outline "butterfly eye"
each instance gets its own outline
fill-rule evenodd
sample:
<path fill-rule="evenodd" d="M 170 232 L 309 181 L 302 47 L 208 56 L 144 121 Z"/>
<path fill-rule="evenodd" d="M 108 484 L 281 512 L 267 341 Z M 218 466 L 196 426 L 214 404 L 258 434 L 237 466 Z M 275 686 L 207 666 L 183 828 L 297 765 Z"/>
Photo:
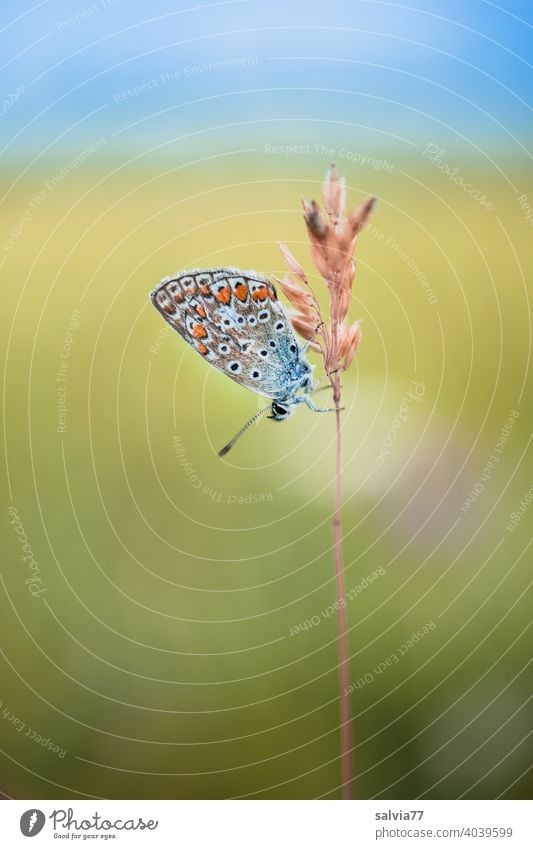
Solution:
<path fill-rule="evenodd" d="M 260 371 L 256 369 L 254 369 L 251 373 L 251 377 L 255 380 L 260 379 L 261 375 Z"/>
<path fill-rule="evenodd" d="M 245 323 L 245 319 L 241 316 L 240 315 L 237 319 L 237 322 L 241 325 Z"/>
<path fill-rule="evenodd" d="M 284 405 L 277 402 L 273 402 L 272 407 L 272 411 L 275 417 L 280 418 L 286 418 L 289 414 L 289 409 Z"/>
<path fill-rule="evenodd" d="M 224 344 L 219 345 L 218 349 L 220 353 L 225 354 L 227 354 L 229 350 L 229 346 L 227 344 L 223 343 Z"/>
<path fill-rule="evenodd" d="M 290 352 L 295 353 L 297 352 L 297 345 L 293 343 L 289 346 L 289 348 Z"/>
<path fill-rule="evenodd" d="M 284 322 L 278 321 L 275 326 L 276 331 L 280 332 L 284 329 L 284 325 L 283 323 Z"/>
<path fill-rule="evenodd" d="M 248 317 L 248 321 L 250 325 L 254 325 L 256 323 L 256 319 L 255 316 L 251 315 Z"/>
<path fill-rule="evenodd" d="M 270 340 L 269 343 L 269 347 L 273 349 L 274 349 L 277 347 L 277 343 L 273 340 Z"/>
<path fill-rule="evenodd" d="M 259 355 L 264 358 L 265 358 L 268 356 L 268 352 L 266 349 L 262 349 L 259 351 Z"/>
<path fill-rule="evenodd" d="M 266 310 L 262 310 L 258 315 L 258 319 L 260 322 L 264 322 L 268 321 L 270 317 L 270 313 Z"/>
<path fill-rule="evenodd" d="M 234 361 L 229 363 L 229 368 L 234 374 L 238 374 L 241 370 L 241 366 L 240 362 L 236 361 Z"/>

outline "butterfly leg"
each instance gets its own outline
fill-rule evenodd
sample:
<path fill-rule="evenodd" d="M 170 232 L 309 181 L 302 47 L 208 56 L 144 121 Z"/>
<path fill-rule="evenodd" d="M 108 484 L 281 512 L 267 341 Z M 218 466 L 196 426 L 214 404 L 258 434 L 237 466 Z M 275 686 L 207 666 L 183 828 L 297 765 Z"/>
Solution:
<path fill-rule="evenodd" d="M 314 403 L 311 398 L 307 395 L 301 395 L 297 400 L 298 403 L 304 403 L 314 412 L 320 413 L 327 412 L 334 412 L 337 410 L 334 408 L 318 408 Z M 344 409 L 343 407 L 339 409 Z"/>

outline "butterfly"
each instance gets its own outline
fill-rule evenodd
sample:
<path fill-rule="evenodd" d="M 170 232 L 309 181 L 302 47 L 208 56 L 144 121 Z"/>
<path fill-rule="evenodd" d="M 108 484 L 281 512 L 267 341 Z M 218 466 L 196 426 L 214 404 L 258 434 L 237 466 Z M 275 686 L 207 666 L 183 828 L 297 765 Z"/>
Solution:
<path fill-rule="evenodd" d="M 228 444 L 219 453 L 220 457 L 227 453 L 246 429 L 269 409 L 269 418 L 278 421 L 286 419 L 296 405 L 304 403 L 316 412 L 326 412 L 317 408 L 307 393 L 314 390 L 312 367 L 305 358 L 305 349 L 299 346 L 291 324 L 279 300 L 275 286 L 270 280 L 255 271 L 221 267 L 217 268 L 187 270 L 163 279 L 150 293 L 152 303 L 170 326 L 210 364 L 244 387 L 271 400 L 269 404 L 252 417 Z"/>

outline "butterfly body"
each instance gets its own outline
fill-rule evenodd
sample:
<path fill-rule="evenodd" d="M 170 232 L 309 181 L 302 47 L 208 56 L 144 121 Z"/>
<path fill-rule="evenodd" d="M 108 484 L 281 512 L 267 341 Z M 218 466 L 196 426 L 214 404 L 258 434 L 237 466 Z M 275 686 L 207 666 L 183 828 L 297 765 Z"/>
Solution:
<path fill-rule="evenodd" d="M 296 393 L 312 389 L 311 367 L 305 359 L 271 281 L 254 271 L 245 271 L 235 268 L 215 268 L 179 272 L 176 276 L 164 279 L 155 287 L 150 296 L 153 304 L 170 326 L 208 362 L 238 383 L 260 395 L 272 400 L 271 418 L 281 420 L 289 415 L 293 405 L 306 401 L 306 396 Z"/>

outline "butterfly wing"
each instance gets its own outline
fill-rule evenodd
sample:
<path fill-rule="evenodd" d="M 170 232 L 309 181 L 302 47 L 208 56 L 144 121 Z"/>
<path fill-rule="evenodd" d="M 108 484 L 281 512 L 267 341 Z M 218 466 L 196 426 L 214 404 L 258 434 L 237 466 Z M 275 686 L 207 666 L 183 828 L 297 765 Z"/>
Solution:
<path fill-rule="evenodd" d="M 233 267 L 180 272 L 175 278 L 166 278 L 151 292 L 151 300 L 156 308 L 179 335 L 211 364 L 240 384 L 253 391 L 268 398 L 286 398 L 309 377 L 310 367 L 301 356 L 293 329 L 278 299 L 276 290 L 272 282 L 253 271 L 242 271 Z"/>

